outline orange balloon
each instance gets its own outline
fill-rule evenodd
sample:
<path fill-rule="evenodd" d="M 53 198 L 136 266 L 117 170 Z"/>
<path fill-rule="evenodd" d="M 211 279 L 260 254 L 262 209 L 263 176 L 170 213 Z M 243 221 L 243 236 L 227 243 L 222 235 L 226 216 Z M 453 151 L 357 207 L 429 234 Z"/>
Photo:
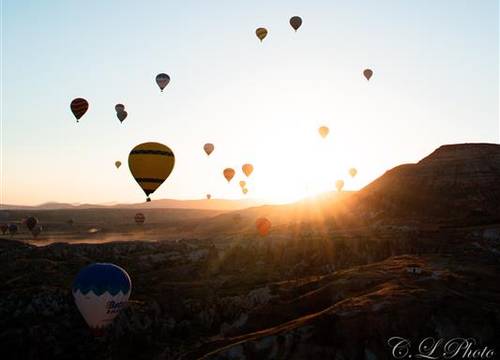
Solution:
<path fill-rule="evenodd" d="M 227 181 L 230 182 L 232 178 L 233 178 L 235 174 L 235 170 L 231 168 L 226 168 L 225 170 L 224 168 L 223 174 Z"/>
<path fill-rule="evenodd" d="M 254 169 L 253 165 L 248 163 L 242 166 L 242 170 L 247 177 L 249 177 L 253 171 Z"/>
<path fill-rule="evenodd" d="M 325 126 L 321 126 L 318 130 L 320 134 L 323 138 L 327 138 L 326 137 L 329 133 L 329 128 Z"/>
<path fill-rule="evenodd" d="M 262 217 L 257 219 L 255 224 L 258 231 L 261 236 L 266 236 L 269 232 L 272 224 L 271 223 L 267 218 Z"/>
<path fill-rule="evenodd" d="M 243 188 L 246 186 L 246 181 L 241 180 L 239 183 L 240 187 Z"/>

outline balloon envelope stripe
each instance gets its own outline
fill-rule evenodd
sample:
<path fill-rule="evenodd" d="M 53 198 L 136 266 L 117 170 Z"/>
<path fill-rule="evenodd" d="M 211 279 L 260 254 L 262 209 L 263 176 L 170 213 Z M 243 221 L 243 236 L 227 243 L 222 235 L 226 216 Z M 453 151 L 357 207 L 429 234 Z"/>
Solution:
<path fill-rule="evenodd" d="M 134 179 L 138 182 L 143 182 L 156 183 L 160 184 L 164 182 L 165 179 L 149 178 L 136 178 Z"/>
<path fill-rule="evenodd" d="M 173 156 L 174 156 L 172 152 L 167 151 L 155 150 L 134 150 L 132 151 L 131 151 L 130 155 L 142 154 L 153 155 Z"/>

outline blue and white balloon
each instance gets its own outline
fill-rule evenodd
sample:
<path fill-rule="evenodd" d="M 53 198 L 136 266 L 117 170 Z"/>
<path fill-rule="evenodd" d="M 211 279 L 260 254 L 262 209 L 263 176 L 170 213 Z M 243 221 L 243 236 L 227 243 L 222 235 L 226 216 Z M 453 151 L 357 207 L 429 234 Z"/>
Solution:
<path fill-rule="evenodd" d="M 94 263 L 81 269 L 74 281 L 72 290 L 76 305 L 85 320 L 91 329 L 97 332 L 105 328 L 111 324 L 122 308 L 126 307 L 131 291 L 131 281 L 129 276 L 123 268 L 109 263 Z"/>

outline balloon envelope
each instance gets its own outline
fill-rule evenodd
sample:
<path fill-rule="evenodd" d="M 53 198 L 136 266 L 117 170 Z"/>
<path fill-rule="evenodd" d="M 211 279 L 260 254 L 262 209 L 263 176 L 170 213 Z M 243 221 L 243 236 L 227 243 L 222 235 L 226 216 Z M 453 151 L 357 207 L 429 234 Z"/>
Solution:
<path fill-rule="evenodd" d="M 355 168 L 350 168 L 349 171 L 349 173 L 351 177 L 355 177 L 357 173 L 357 169 Z"/>
<path fill-rule="evenodd" d="M 373 74 L 373 71 L 370 69 L 365 69 L 363 72 L 364 77 L 369 81 Z"/>
<path fill-rule="evenodd" d="M 209 201 L 211 198 L 211 194 L 207 194 L 206 197 Z"/>
<path fill-rule="evenodd" d="M 239 182 L 239 186 L 242 188 L 244 188 L 246 185 L 246 181 L 242 180 Z"/>
<path fill-rule="evenodd" d="M 321 126 L 318 130 L 320 135 L 324 138 L 326 138 L 329 133 L 329 128 L 325 126 Z"/>
<path fill-rule="evenodd" d="M 134 218 L 135 222 L 138 224 L 143 224 L 145 221 L 145 215 L 142 213 L 137 213 Z"/>
<path fill-rule="evenodd" d="M 147 197 L 147 201 L 150 201 L 149 195 L 153 193 L 170 175 L 174 167 L 175 161 L 175 157 L 171 149 L 162 144 L 154 142 L 149 142 L 140 144 L 133 148 L 129 155 L 128 162 L 130 170 L 134 178 L 145 193 Z"/>
<path fill-rule="evenodd" d="M 86 113 L 89 107 L 88 101 L 82 98 L 77 98 L 71 101 L 70 107 L 73 114 L 77 120 L 77 123 L 81 117 Z"/>
<path fill-rule="evenodd" d="M 251 175 L 254 169 L 253 165 L 248 163 L 242 166 L 242 170 L 244 174 L 248 177 Z"/>
<path fill-rule="evenodd" d="M 341 192 L 344 186 L 344 181 L 342 180 L 337 180 L 335 184 L 337 191 Z"/>
<path fill-rule="evenodd" d="M 204 146 L 204 150 L 208 156 L 209 155 L 214 151 L 214 145 L 210 143 L 206 143 Z"/>
<path fill-rule="evenodd" d="M 120 122 L 123 122 L 126 118 L 128 115 L 128 113 L 124 110 L 117 112 L 117 116 Z"/>
<path fill-rule="evenodd" d="M 38 219 L 35 217 L 31 216 L 27 218 L 25 222 L 26 225 L 29 230 L 32 231 L 38 223 Z"/>
<path fill-rule="evenodd" d="M 235 174 L 235 170 L 231 168 L 227 168 L 223 170 L 223 174 L 227 181 L 230 182 L 232 178 L 233 178 Z"/>
<path fill-rule="evenodd" d="M 125 106 L 122 104 L 116 104 L 115 106 L 115 110 L 117 113 L 125 110 Z"/>
<path fill-rule="evenodd" d="M 261 217 L 257 219 L 255 224 L 258 231 L 260 235 L 264 236 L 268 234 L 270 230 L 272 224 L 271 223 L 268 219 L 264 217 Z"/>
<path fill-rule="evenodd" d="M 290 24 L 295 31 L 297 31 L 300 27 L 302 24 L 302 19 L 298 16 L 294 16 L 289 20 Z"/>
<path fill-rule="evenodd" d="M 248 193 L 248 189 L 246 188 L 242 188 L 243 195 L 244 193 L 246 195 Z"/>
<path fill-rule="evenodd" d="M 121 165 L 121 161 L 116 161 L 115 164 L 116 168 L 119 168 Z"/>
<path fill-rule="evenodd" d="M 98 332 L 111 324 L 114 319 L 127 304 L 131 291 L 131 281 L 129 276 L 126 271 L 122 268 L 113 264 L 105 263 L 95 263 L 85 267 L 77 274 L 72 287 L 72 291 L 77 307 L 85 320 L 91 329 Z"/>
<path fill-rule="evenodd" d="M 261 42 L 262 42 L 265 37 L 267 36 L 268 32 L 266 28 L 260 27 L 261 28 L 257 28 L 255 32 L 257 37 L 259 38 Z"/>
<path fill-rule="evenodd" d="M 156 82 L 160 89 L 163 91 L 165 87 L 169 84 L 170 80 L 170 76 L 164 73 L 161 73 L 156 76 Z"/>

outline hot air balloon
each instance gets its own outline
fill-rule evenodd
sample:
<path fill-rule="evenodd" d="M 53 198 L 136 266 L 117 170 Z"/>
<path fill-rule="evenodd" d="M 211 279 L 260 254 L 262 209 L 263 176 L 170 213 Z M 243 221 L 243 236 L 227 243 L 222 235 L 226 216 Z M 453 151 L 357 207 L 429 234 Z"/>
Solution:
<path fill-rule="evenodd" d="M 26 227 L 27 225 L 28 230 L 32 231 L 34 227 L 38 224 L 38 219 L 32 216 L 29 216 L 25 221 Z"/>
<path fill-rule="evenodd" d="M 211 194 L 207 194 L 206 197 L 209 201 L 211 198 Z"/>
<path fill-rule="evenodd" d="M 116 104 L 115 106 L 115 110 L 117 113 L 125 110 L 125 106 L 122 104 Z"/>
<path fill-rule="evenodd" d="M 116 168 L 118 169 L 121 165 L 121 161 L 116 161 L 115 164 Z"/>
<path fill-rule="evenodd" d="M 335 184 L 337 191 L 341 192 L 344 186 L 344 181 L 340 179 L 341 180 L 337 180 Z"/>
<path fill-rule="evenodd" d="M 268 32 L 266 28 L 265 28 L 259 27 L 261 28 L 257 28 L 255 32 L 257 37 L 259 38 L 261 42 L 262 42 L 265 37 L 267 36 Z"/>
<path fill-rule="evenodd" d="M 140 144 L 133 148 L 129 155 L 128 163 L 131 172 L 134 178 L 145 193 L 147 197 L 147 201 L 150 201 L 149 195 L 153 193 L 169 176 L 173 169 L 175 162 L 175 157 L 171 149 L 162 144 L 154 142 L 149 142 Z"/>
<path fill-rule="evenodd" d="M 365 69 L 363 72 L 364 77 L 369 81 L 373 74 L 373 71 L 370 69 Z"/>
<path fill-rule="evenodd" d="M 79 120 L 87 111 L 89 107 L 88 101 L 82 98 L 77 98 L 73 100 L 72 101 L 70 107 L 73 114 L 77 120 L 78 123 L 80 121 Z"/>
<path fill-rule="evenodd" d="M 210 155 L 214 150 L 214 145 L 211 143 L 206 143 L 203 148 L 207 155 Z"/>
<path fill-rule="evenodd" d="M 242 170 L 244 174 L 248 177 L 251 175 L 254 169 L 253 165 L 248 163 L 242 166 Z"/>
<path fill-rule="evenodd" d="M 128 113 L 124 110 L 117 112 L 117 116 L 118 118 L 121 123 L 125 120 L 128 115 Z"/>
<path fill-rule="evenodd" d="M 138 224 L 143 224 L 145 221 L 145 215 L 142 213 L 137 213 L 134 218 L 135 222 Z"/>
<path fill-rule="evenodd" d="M 357 169 L 355 168 L 350 168 L 349 171 L 349 173 L 351 177 L 355 177 L 357 173 Z"/>
<path fill-rule="evenodd" d="M 223 174 L 227 181 L 230 182 L 232 178 L 233 178 L 235 174 L 235 170 L 231 168 L 227 168 L 223 170 Z"/>
<path fill-rule="evenodd" d="M 164 88 L 169 84 L 170 80 L 170 76 L 164 73 L 161 73 L 156 76 L 156 81 L 162 92 L 163 92 Z"/>
<path fill-rule="evenodd" d="M 0 231 L 1 229 L 2 234 L 5 234 L 9 228 L 10 227 L 6 224 L 1 224 L 0 227 Z"/>
<path fill-rule="evenodd" d="M 246 195 L 248 193 L 248 189 L 246 188 L 242 188 L 243 195 L 244 193 Z"/>
<path fill-rule="evenodd" d="M 16 224 L 9 224 L 8 229 L 9 234 L 12 236 L 14 236 L 18 231 L 18 225 Z"/>
<path fill-rule="evenodd" d="M 75 301 L 77 307 L 90 328 L 94 335 L 102 335 L 105 328 L 112 324 L 114 319 L 127 304 L 131 291 L 131 281 L 129 276 L 123 268 L 109 263 L 95 263 L 85 267 L 77 274 L 72 287 L 72 291 Z"/>
<path fill-rule="evenodd" d="M 43 229 L 38 223 L 31 231 L 32 234 L 34 239 L 37 239 L 38 235 L 40 234 Z"/>
<path fill-rule="evenodd" d="M 239 185 L 242 189 L 243 188 L 246 186 L 246 181 L 242 180 L 240 182 L 239 180 Z"/>
<path fill-rule="evenodd" d="M 318 130 L 320 135 L 324 138 L 326 138 L 328 136 L 329 132 L 329 128 L 325 126 L 321 126 Z"/>
<path fill-rule="evenodd" d="M 271 223 L 268 219 L 264 217 L 261 217 L 257 219 L 255 224 L 258 231 L 261 236 L 266 236 L 269 232 L 272 224 Z"/>
<path fill-rule="evenodd" d="M 294 17 L 290 18 L 290 24 L 295 31 L 297 31 L 300 27 L 302 25 L 302 21 L 301 17 L 297 16 L 292 16 Z"/>

